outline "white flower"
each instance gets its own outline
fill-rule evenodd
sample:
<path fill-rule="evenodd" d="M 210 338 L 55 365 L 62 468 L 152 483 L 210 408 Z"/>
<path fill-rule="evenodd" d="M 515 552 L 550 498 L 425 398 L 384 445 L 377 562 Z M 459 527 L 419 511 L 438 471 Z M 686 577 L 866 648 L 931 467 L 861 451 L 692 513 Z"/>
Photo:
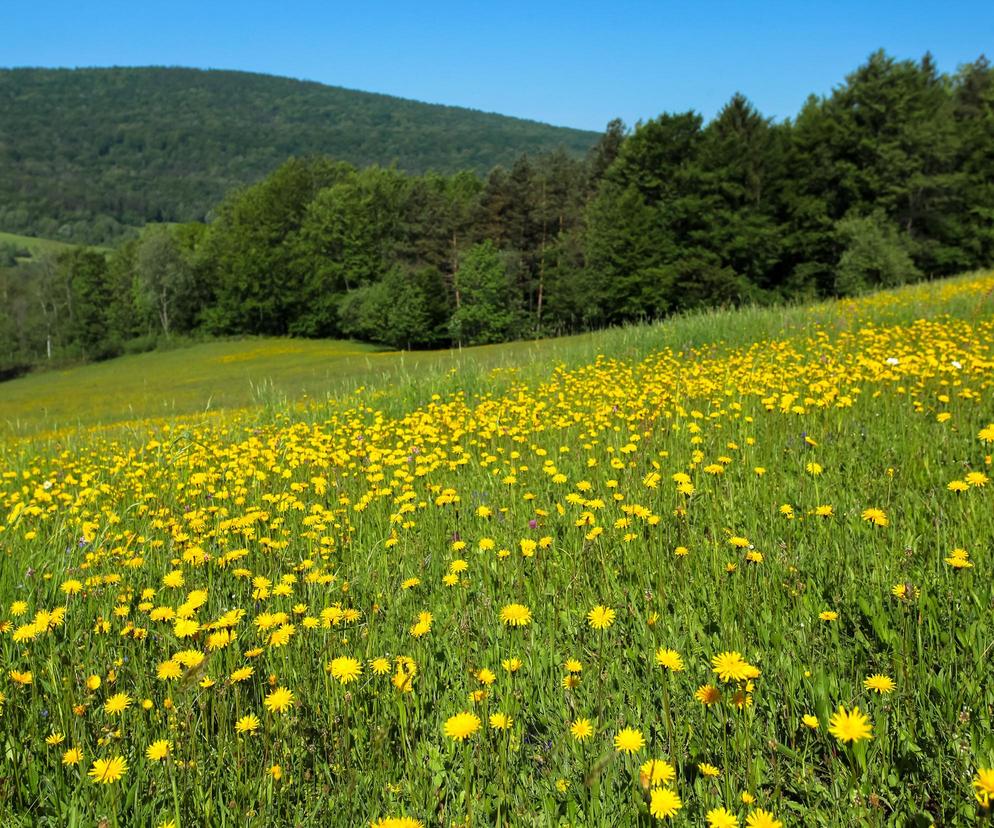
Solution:
<path fill-rule="evenodd" d="M 957 369 L 961 369 L 962 368 L 962 364 L 958 361 L 954 359 L 951 363 L 953 367 Z"/>
<path fill-rule="evenodd" d="M 889 357 L 885 360 L 888 365 L 895 366 L 899 364 L 899 360 L 895 357 Z"/>

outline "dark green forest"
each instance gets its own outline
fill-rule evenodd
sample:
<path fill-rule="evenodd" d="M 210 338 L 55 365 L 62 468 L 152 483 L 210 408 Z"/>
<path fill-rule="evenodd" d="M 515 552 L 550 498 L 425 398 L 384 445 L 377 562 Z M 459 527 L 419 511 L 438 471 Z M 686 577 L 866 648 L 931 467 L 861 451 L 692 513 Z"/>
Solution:
<path fill-rule="evenodd" d="M 219 201 L 236 187 L 257 182 L 289 157 L 322 154 L 362 167 L 377 163 L 417 174 L 432 170 L 450 174 L 465 169 L 484 174 L 498 164 L 510 165 L 521 151 L 544 152 L 561 147 L 582 156 L 596 140 L 596 134 L 466 109 L 435 105 L 286 78 L 240 72 L 162 67 L 85 69 L 0 69 L 0 230 L 90 244 L 103 244 L 134 233 L 132 229 L 150 222 L 204 221 Z"/>
<path fill-rule="evenodd" d="M 153 227 L 108 255 L 83 248 L 0 269 L 4 314 L 0 321 L 0 347 L 8 372 L 47 360 L 100 358 L 193 336 L 250 334 L 356 338 L 402 349 L 465 345 L 571 332 L 648 319 L 694 308 L 841 296 L 986 266 L 994 262 L 994 71 L 983 57 L 951 74 L 941 74 L 930 57 L 901 61 L 877 52 L 825 97 L 811 96 L 793 120 L 773 122 L 737 93 L 708 124 L 696 112 L 666 113 L 630 129 L 613 121 L 584 157 L 561 150 L 524 154 L 481 175 L 471 167 L 455 173 L 409 173 L 396 167 L 358 166 L 319 155 L 290 158 L 260 182 L 232 192 L 212 210 L 212 221 Z"/>

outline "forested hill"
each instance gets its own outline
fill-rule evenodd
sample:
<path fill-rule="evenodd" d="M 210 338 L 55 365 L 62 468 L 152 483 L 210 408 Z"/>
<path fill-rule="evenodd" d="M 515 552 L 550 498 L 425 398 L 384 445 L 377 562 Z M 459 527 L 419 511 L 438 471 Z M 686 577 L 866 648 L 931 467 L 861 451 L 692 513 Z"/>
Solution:
<path fill-rule="evenodd" d="M 509 166 L 522 152 L 539 153 L 562 147 L 573 154 L 583 154 L 597 141 L 597 134 L 461 108 L 424 103 L 285 78 L 240 72 L 178 68 L 110 68 L 102 69 L 0 69 L 0 230 L 88 243 L 104 243 L 144 223 L 201 220 L 232 188 L 259 180 L 292 155 L 322 154 L 360 166 L 395 164 L 406 172 L 475 170 L 484 173 L 500 163 Z"/>

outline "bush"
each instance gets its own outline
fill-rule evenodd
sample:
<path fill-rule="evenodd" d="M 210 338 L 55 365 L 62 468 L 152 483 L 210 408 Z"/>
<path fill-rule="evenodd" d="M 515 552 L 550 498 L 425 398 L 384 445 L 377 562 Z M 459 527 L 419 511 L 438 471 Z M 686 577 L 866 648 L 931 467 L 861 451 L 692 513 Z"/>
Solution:
<path fill-rule="evenodd" d="M 146 335 L 127 340 L 123 345 L 123 352 L 126 354 L 137 354 L 149 352 L 155 350 L 158 346 L 158 338 L 154 335 Z"/>
<path fill-rule="evenodd" d="M 844 248 L 836 269 L 834 285 L 836 294 L 843 296 L 855 295 L 870 289 L 895 286 L 922 278 L 908 251 L 908 240 L 891 221 L 879 212 L 866 216 L 849 215 L 836 223 L 835 233 L 837 238 Z"/>
<path fill-rule="evenodd" d="M 16 363 L 0 363 L 0 382 L 11 380 L 27 374 L 32 370 L 32 366 L 27 363 L 18 362 Z"/>
<path fill-rule="evenodd" d="M 124 353 L 124 346 L 118 339 L 108 339 L 99 342 L 93 346 L 92 350 L 88 355 L 92 361 L 99 362 L 114 358 L 120 356 Z"/>

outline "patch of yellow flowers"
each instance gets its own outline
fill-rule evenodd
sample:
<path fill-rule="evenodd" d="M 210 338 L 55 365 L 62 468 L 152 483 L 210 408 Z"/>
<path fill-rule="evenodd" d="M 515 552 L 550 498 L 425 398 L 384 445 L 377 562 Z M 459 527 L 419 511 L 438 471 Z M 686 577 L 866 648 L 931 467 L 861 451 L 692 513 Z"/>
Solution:
<path fill-rule="evenodd" d="M 991 713 L 954 682 L 943 689 L 969 708 L 947 722 L 916 685 L 920 624 L 937 637 L 952 618 L 980 642 L 990 638 L 990 551 L 979 540 L 994 536 L 989 477 L 994 439 L 994 318 L 989 304 L 967 316 L 923 317 L 909 324 L 874 324 L 896 302 L 926 302 L 936 297 L 920 288 L 815 309 L 814 332 L 740 347 L 663 348 L 638 361 L 608 355 L 499 395 L 455 393 L 394 417 L 358 398 L 254 420 L 251 412 L 90 432 L 73 442 L 11 441 L 0 455 L 0 665 L 0 724 L 17 738 L 24 756 L 0 776 L 21 779 L 28 763 L 83 791 L 84 806 L 95 819 L 103 800 L 86 790 L 135 781 L 166 791 L 175 772 L 191 786 L 216 772 L 217 809 L 230 801 L 276 818 L 324 790 L 363 791 L 349 799 L 353 823 L 410 828 L 433 818 L 437 786 L 451 816 L 466 808 L 511 822 L 539 808 L 544 820 L 689 816 L 714 826 L 783 826 L 784 792 L 820 808 L 818 785 L 881 790 L 906 715 L 958 730 L 963 743 L 990 723 Z M 976 807 L 989 809 L 994 790 L 988 756 L 971 757 Z M 994 280 L 987 275 L 943 289 L 945 300 L 989 296 Z M 967 665 L 980 656 L 969 638 L 947 637 L 943 657 Z M 918 777 L 907 784 L 927 799 L 951 788 Z M 847 794 L 840 825 L 857 823 Z M 149 819 L 172 818 L 178 797 Z M 42 797 L 35 816 L 57 808 Z"/>

